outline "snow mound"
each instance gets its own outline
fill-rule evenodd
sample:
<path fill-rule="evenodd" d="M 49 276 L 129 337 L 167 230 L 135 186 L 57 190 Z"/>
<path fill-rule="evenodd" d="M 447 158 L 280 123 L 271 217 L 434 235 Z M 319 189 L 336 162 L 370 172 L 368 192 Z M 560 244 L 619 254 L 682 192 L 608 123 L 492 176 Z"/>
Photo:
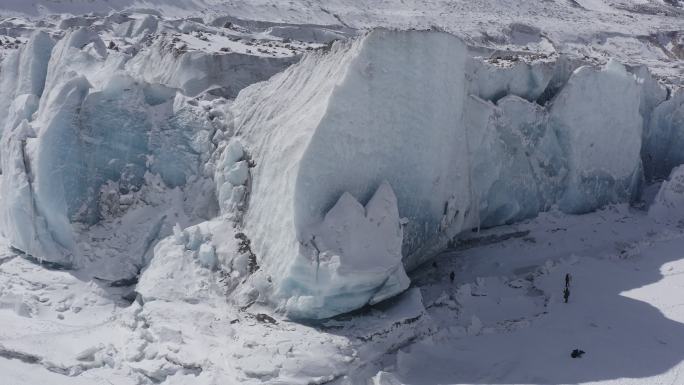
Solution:
<path fill-rule="evenodd" d="M 684 163 L 684 155 L 681 150 L 684 145 L 684 89 L 679 89 L 668 99 L 657 105 L 650 113 L 650 121 L 644 139 L 644 161 L 651 179 L 666 178 L 672 168 Z"/>
<path fill-rule="evenodd" d="M 233 228 L 229 223 L 221 221 L 209 221 L 181 230 L 178 226 L 174 228 L 175 235 L 164 238 L 156 245 L 154 251 L 154 257 L 141 275 L 140 280 L 136 287 L 136 291 L 141 295 L 144 301 L 160 300 L 165 301 L 179 301 L 191 303 L 196 303 L 215 298 L 218 293 L 223 293 L 223 286 L 220 280 L 222 276 L 214 271 L 220 266 L 230 266 L 236 245 Z M 223 234 L 220 237 L 212 234 Z"/>

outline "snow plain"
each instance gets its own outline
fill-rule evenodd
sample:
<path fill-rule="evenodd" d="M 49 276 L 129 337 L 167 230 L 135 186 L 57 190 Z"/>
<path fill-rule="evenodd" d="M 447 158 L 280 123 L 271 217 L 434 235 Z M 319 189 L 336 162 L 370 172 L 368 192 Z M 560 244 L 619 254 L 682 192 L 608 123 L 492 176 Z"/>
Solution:
<path fill-rule="evenodd" d="M 311 2 L 188 0 L 5 1 L 0 3 L 0 104 L 3 109 L 0 190 L 0 326 L 0 382 L 14 384 L 379 384 L 678 384 L 684 359 L 681 248 L 684 243 L 681 153 L 684 12 L 679 1 L 377 1 Z M 562 302 L 565 274 L 571 274 L 569 303 Z M 570 358 L 573 348 L 586 351 L 581 359 Z"/>

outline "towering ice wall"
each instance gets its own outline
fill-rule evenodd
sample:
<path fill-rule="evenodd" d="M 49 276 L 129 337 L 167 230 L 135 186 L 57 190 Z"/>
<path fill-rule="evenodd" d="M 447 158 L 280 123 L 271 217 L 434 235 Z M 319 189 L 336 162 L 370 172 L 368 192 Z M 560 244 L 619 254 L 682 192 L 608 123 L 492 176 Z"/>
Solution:
<path fill-rule="evenodd" d="M 334 45 L 331 52 L 314 54 L 265 83 L 255 85 L 242 92 L 232 106 L 238 137 L 257 164 L 251 170 L 252 185 L 242 226 L 261 267 L 256 276 L 268 277 L 269 285 L 262 285 L 263 295 L 296 317 L 320 318 L 351 310 L 373 302 L 375 293 L 397 293 L 408 285 L 379 251 L 389 238 L 380 234 L 359 238 L 358 231 L 371 231 L 364 227 L 379 191 L 392 191 L 391 203 L 383 217 L 401 228 L 403 268 L 410 269 L 443 249 L 460 232 L 481 226 L 495 226 L 527 218 L 555 206 L 566 213 L 583 213 L 613 202 L 626 202 L 637 197 L 643 177 L 641 154 L 645 123 L 641 115 L 657 100 L 658 86 L 640 70 L 631 71 L 613 60 L 601 68 L 581 67 L 566 59 L 539 65 L 516 65 L 503 71 L 468 57 L 465 45 L 453 35 L 436 32 L 375 30 L 354 42 Z M 363 258 L 374 260 L 379 268 L 372 279 L 359 274 L 373 264 Z"/>
<path fill-rule="evenodd" d="M 183 261 L 148 263 L 150 258 L 194 256 L 204 275 L 221 274 L 232 299 L 247 305 L 259 301 L 276 306 L 296 318 L 324 318 L 382 301 L 408 288 L 407 271 L 441 251 L 463 231 L 519 221 L 556 206 L 566 213 L 582 213 L 612 202 L 625 202 L 637 197 L 644 172 L 649 179 L 663 177 L 681 161 L 683 93 L 666 91 L 643 67 L 628 69 L 613 61 L 600 68 L 583 66 L 575 59 L 513 60 L 472 58 L 462 40 L 442 32 L 377 30 L 305 55 L 299 63 L 265 81 L 243 89 L 232 103 L 220 96 L 232 96 L 245 85 L 268 76 L 293 61 L 291 56 L 271 59 L 175 51 L 158 41 L 140 50 L 105 43 L 94 28 L 80 28 L 56 36 L 38 31 L 24 47 L 2 59 L 0 107 L 8 112 L 0 117 L 0 233 L 17 249 L 35 258 L 74 268 L 88 269 L 91 275 L 109 281 L 134 277 L 144 269 L 142 295 L 162 299 L 157 281 L 176 266 L 189 266 Z M 143 19 L 138 30 L 145 34 L 159 27 Z M 175 233 L 153 252 L 157 240 L 171 233 Z"/>
<path fill-rule="evenodd" d="M 68 33 L 56 43 L 45 33 L 37 32 L 24 47 L 2 62 L 1 78 L 7 89 L 0 103 L 11 106 L 3 119 L 0 191 L 3 203 L 0 207 L 0 230 L 13 247 L 37 259 L 72 267 L 82 267 L 103 257 L 106 261 L 94 275 L 114 279 L 132 277 L 144 266 L 147 238 L 158 232 L 160 220 L 153 215 L 145 218 L 140 211 L 126 220 L 124 207 L 134 208 L 144 203 L 164 206 L 150 195 L 149 182 L 158 177 L 163 189 L 186 188 L 202 179 L 202 167 L 213 149 L 210 139 L 214 131 L 201 111 L 197 111 L 171 88 L 135 81 L 123 68 L 130 55 L 108 49 L 95 32 L 79 28 Z M 209 197 L 197 199 L 200 208 L 203 200 L 213 197 L 212 189 L 206 188 Z M 93 239 L 106 239 L 109 245 L 96 245 Z"/>
<path fill-rule="evenodd" d="M 550 108 L 549 124 L 558 134 L 561 147 L 568 162 L 568 175 L 558 205 L 564 212 L 581 213 L 591 211 L 608 202 L 626 202 L 636 194 L 643 175 L 640 156 L 643 124 L 639 111 L 640 91 L 635 76 L 628 72 L 625 67 L 611 60 L 603 69 L 599 70 L 588 67 L 582 67 L 575 71 L 566 84 L 554 99 Z"/>
<path fill-rule="evenodd" d="M 684 163 L 684 129 L 684 89 L 679 89 L 668 99 L 657 105 L 649 114 L 650 118 L 645 135 L 643 152 L 645 165 L 649 177 L 656 179 L 666 178 L 673 168 Z"/>

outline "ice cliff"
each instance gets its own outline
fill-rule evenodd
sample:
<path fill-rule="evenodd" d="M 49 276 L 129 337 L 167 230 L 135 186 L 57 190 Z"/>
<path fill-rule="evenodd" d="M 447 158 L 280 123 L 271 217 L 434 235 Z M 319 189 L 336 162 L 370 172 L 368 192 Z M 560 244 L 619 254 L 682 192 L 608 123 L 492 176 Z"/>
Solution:
<path fill-rule="evenodd" d="M 480 57 L 460 39 L 446 32 L 373 30 L 358 37 L 326 45 L 283 40 L 297 35 L 286 26 L 268 26 L 269 40 L 258 49 L 242 40 L 246 31 L 226 22 L 236 37 L 210 34 L 191 21 L 160 24 L 152 17 L 109 16 L 104 25 L 66 26 L 59 33 L 35 32 L 24 45 L 2 58 L 0 73 L 2 116 L 0 150 L 0 233 L 28 257 L 60 267 L 86 270 L 94 277 L 112 284 L 141 275 L 138 291 L 145 300 L 198 297 L 206 290 L 222 290 L 242 307 L 257 303 L 275 307 L 295 318 L 325 318 L 377 303 L 409 288 L 408 271 L 443 250 L 464 231 L 516 222 L 555 207 L 566 213 L 585 213 L 610 203 L 637 200 L 643 180 L 664 177 L 683 160 L 679 150 L 684 112 L 682 93 L 665 90 L 644 67 L 627 67 L 613 60 L 601 66 L 587 66 L 574 57 Z M 312 27 L 313 40 L 325 41 L 342 33 Z"/>
<path fill-rule="evenodd" d="M 147 264 L 157 239 L 169 234 L 176 223 L 186 226 L 214 217 L 218 209 L 212 180 L 211 157 L 219 140 L 227 129 L 226 116 L 215 107 L 227 101 L 214 95 L 232 96 L 247 85 L 267 78 L 291 64 L 297 56 L 297 41 L 291 44 L 292 49 L 270 54 L 264 49 L 252 55 L 244 53 L 248 37 L 238 38 L 220 35 L 220 43 L 233 46 L 213 52 L 190 45 L 195 40 L 204 44 L 198 24 L 163 22 L 149 15 L 123 13 L 104 18 L 78 18 L 63 20 L 59 26 L 36 31 L 17 50 L 4 50 L 0 70 L 0 81 L 3 91 L 0 96 L 2 137 L 0 192 L 4 204 L 0 208 L 0 231 L 16 249 L 35 259 L 62 267 L 86 269 L 97 278 L 112 282 L 136 277 Z M 191 99 L 199 93 L 208 94 L 213 101 Z"/>
<path fill-rule="evenodd" d="M 341 285 L 328 279 L 330 266 L 321 256 L 334 255 L 340 267 L 362 255 L 389 242 L 379 234 L 369 238 L 378 244 L 357 238 L 356 232 L 364 230 L 363 204 L 375 201 L 378 190 L 391 190 L 396 198 L 396 216 L 384 214 L 403 230 L 401 253 L 404 269 L 415 267 L 446 247 L 461 231 L 515 222 L 556 206 L 565 213 L 586 213 L 609 203 L 636 200 L 644 177 L 641 153 L 658 165 L 668 160 L 662 152 L 643 147 L 644 137 L 676 124 L 663 88 L 641 68 L 627 68 L 613 60 L 601 67 L 584 66 L 566 59 L 500 63 L 470 57 L 467 47 L 457 38 L 447 33 L 376 30 L 353 42 L 336 44 L 330 52 L 306 56 L 301 62 L 266 82 L 244 89 L 230 109 L 235 116 L 236 133 L 257 164 L 250 170 L 253 181 L 243 225 L 262 269 L 256 275 L 267 274 L 272 283 L 263 294 L 293 316 L 318 319 L 373 303 L 373 291 L 396 293 L 406 288 L 389 268 L 370 283 L 361 274 L 350 274 Z M 334 243 L 320 235 L 332 222 L 341 222 Z M 383 253 L 373 252 L 381 266 Z M 643 118 L 646 110 L 651 116 L 648 121 Z"/>

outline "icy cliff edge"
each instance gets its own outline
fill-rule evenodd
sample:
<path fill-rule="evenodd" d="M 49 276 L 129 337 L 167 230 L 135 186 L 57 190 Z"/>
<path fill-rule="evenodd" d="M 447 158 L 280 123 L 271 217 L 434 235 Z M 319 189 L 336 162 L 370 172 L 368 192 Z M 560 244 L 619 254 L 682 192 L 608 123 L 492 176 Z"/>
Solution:
<path fill-rule="evenodd" d="M 245 89 L 232 106 L 237 134 L 256 163 L 251 169 L 252 185 L 242 226 L 260 266 L 256 276 L 267 277 L 269 284 L 261 286 L 261 295 L 297 317 L 320 318 L 351 310 L 372 302 L 371 291 L 384 291 L 388 282 L 398 281 L 389 294 L 402 290 L 406 284 L 385 272 L 384 279 L 364 280 L 362 276 L 330 275 L 325 248 L 340 259 L 332 259 L 338 266 L 355 266 L 348 271 L 370 271 L 385 265 L 382 248 L 388 244 L 385 236 L 356 238 L 363 227 L 363 202 L 371 202 L 377 190 L 392 190 L 402 227 L 401 254 L 405 268 L 410 269 L 446 248 L 460 232 L 483 226 L 496 226 L 528 218 L 554 206 L 567 213 L 586 213 L 609 203 L 636 200 L 643 179 L 642 148 L 644 133 L 658 132 L 664 124 L 657 119 L 671 121 L 672 107 L 651 113 L 653 107 L 666 100 L 666 93 L 643 68 L 629 69 L 613 60 L 598 69 L 561 59 L 507 67 L 470 57 L 464 44 L 454 36 L 441 32 L 375 30 L 355 41 L 335 44 L 330 52 L 308 55 L 298 64 L 264 82 Z M 321 229 L 332 228 L 349 245 L 366 245 L 362 248 L 322 245 Z M 643 150 L 652 162 L 661 162 L 661 154 Z"/>

